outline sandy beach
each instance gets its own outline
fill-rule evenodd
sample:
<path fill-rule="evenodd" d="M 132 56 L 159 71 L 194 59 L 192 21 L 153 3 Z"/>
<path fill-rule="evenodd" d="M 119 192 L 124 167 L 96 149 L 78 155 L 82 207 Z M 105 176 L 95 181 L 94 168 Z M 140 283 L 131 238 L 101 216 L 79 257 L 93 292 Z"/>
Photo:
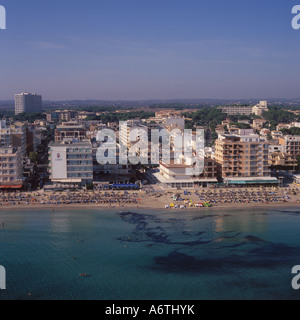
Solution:
<path fill-rule="evenodd" d="M 59 209 L 66 209 L 79 210 L 84 208 L 129 209 L 148 209 L 179 210 L 179 206 L 184 206 L 186 210 L 197 210 L 200 212 L 207 208 L 199 207 L 204 203 L 209 203 L 215 209 L 229 208 L 236 209 L 248 209 L 276 207 L 300 207 L 300 190 L 296 185 L 289 188 L 252 188 L 247 189 L 231 188 L 209 189 L 203 189 L 188 191 L 179 190 L 174 192 L 174 190 L 156 191 L 147 187 L 142 191 L 117 191 L 113 190 L 97 191 L 67 192 L 46 193 L 40 192 L 8 193 L 0 195 L 0 210 L 10 210 L 15 209 L 22 210 L 47 208 L 52 210 Z M 164 208 L 171 205 L 171 208 Z"/>

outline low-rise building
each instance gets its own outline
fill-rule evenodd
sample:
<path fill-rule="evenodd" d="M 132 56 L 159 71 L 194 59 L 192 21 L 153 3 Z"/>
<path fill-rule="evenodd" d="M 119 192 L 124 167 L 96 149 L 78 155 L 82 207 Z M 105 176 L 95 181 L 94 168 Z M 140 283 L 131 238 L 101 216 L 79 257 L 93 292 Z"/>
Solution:
<path fill-rule="evenodd" d="M 272 131 L 271 133 L 272 139 L 278 139 L 283 136 L 283 133 L 280 131 Z"/>
<path fill-rule="evenodd" d="M 298 162 L 297 161 L 294 156 L 290 155 L 286 153 L 280 152 L 269 153 L 269 165 L 272 167 L 289 167 L 294 168 L 296 167 Z"/>
<path fill-rule="evenodd" d="M 278 124 L 276 128 L 277 131 L 279 131 L 283 129 L 290 129 L 291 127 L 291 125 L 289 124 Z"/>
<path fill-rule="evenodd" d="M 233 105 L 231 106 L 222 106 L 217 109 L 223 110 L 221 111 L 229 115 L 246 115 L 248 116 L 252 114 L 252 106 L 251 106 Z"/>
<path fill-rule="evenodd" d="M 46 116 L 47 121 L 50 122 L 56 122 L 69 121 L 76 118 L 77 113 L 76 111 L 68 110 L 55 110 L 57 111 L 47 113 Z"/>
<path fill-rule="evenodd" d="M 215 160 L 208 158 L 204 158 L 204 169 L 202 174 L 196 176 L 188 174 L 189 170 L 193 168 L 193 166 L 185 164 L 177 164 L 173 160 L 169 165 L 161 161 L 159 167 L 159 172 L 156 173 L 155 176 L 161 184 L 167 186 L 168 188 L 172 188 L 176 189 L 180 188 L 185 189 L 189 189 L 194 188 L 198 186 L 206 187 L 210 184 L 218 183 L 217 176 L 217 166 Z"/>
<path fill-rule="evenodd" d="M 257 105 L 252 108 L 252 113 L 258 116 L 260 116 L 264 113 L 262 112 L 267 112 L 268 110 L 268 105 L 267 101 L 260 101 L 258 105 Z"/>
<path fill-rule="evenodd" d="M 296 156 L 300 155 L 300 136 L 296 136 L 289 135 L 279 138 L 279 144 L 283 146 L 284 150 L 284 153 L 290 154 L 291 155 Z"/>
<path fill-rule="evenodd" d="M 294 183 L 298 184 L 299 186 L 300 184 L 300 174 L 296 174 L 298 175 L 294 175 L 293 178 Z"/>
<path fill-rule="evenodd" d="M 81 141 L 86 139 L 86 130 L 83 125 L 76 122 L 75 122 L 69 121 L 71 122 L 65 122 L 58 126 L 57 127 L 55 131 L 55 142 L 61 142 L 65 139 L 74 139 L 79 140 Z"/>
<path fill-rule="evenodd" d="M 257 129 L 258 130 L 262 129 L 264 125 L 267 121 L 263 119 L 254 119 L 252 125 L 253 129 Z"/>

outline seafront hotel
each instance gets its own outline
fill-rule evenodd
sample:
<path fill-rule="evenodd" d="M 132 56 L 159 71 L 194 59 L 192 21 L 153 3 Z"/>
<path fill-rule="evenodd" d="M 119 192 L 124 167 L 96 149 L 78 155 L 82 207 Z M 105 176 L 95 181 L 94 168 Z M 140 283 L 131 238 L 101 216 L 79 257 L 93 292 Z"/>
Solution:
<path fill-rule="evenodd" d="M 58 184 L 68 186 L 84 186 L 93 182 L 93 162 L 92 145 L 90 141 L 79 141 L 72 139 L 65 139 L 61 142 L 52 142 L 49 146 L 49 168 L 50 178 L 54 186 Z"/>
<path fill-rule="evenodd" d="M 23 173 L 22 158 L 21 149 L 13 147 L 0 147 L 0 189 L 17 190 L 22 188 L 24 180 Z"/>
<path fill-rule="evenodd" d="M 249 130 L 238 130 L 241 132 L 238 135 L 220 134 L 216 142 L 215 158 L 218 166 L 218 176 L 223 182 L 227 184 L 256 185 L 260 184 L 265 185 L 278 184 L 278 179 L 271 177 L 268 160 L 269 158 L 269 143 L 255 134 L 253 134 L 253 129 Z"/>

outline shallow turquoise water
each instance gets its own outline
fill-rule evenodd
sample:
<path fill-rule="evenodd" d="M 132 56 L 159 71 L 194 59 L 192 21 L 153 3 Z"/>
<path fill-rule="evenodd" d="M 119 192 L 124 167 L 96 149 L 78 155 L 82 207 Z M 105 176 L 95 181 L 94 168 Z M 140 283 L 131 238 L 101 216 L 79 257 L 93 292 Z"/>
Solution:
<path fill-rule="evenodd" d="M 168 300 L 179 299 L 193 300 L 206 299 L 300 299 L 300 291 L 293 290 L 291 286 L 292 275 L 291 270 L 294 265 L 300 265 L 300 209 L 293 209 L 242 211 L 227 210 L 220 213 L 209 208 L 196 212 L 170 211 L 135 211 L 131 212 L 96 210 L 74 211 L 68 210 L 0 211 L 0 223 L 5 222 L 5 227 L 0 229 L 0 264 L 6 268 L 7 276 L 7 290 L 0 291 L 0 299 L 110 299 L 115 300 L 132 299 L 155 300 L 164 299 Z M 88 277 L 80 277 L 79 273 L 86 273 Z"/>

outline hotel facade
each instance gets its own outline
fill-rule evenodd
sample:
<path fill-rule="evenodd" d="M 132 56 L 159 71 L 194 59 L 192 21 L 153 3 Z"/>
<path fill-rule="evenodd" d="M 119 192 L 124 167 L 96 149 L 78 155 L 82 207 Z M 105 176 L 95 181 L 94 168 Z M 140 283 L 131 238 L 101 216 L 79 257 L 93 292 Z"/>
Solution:
<path fill-rule="evenodd" d="M 218 168 L 218 175 L 219 179 L 228 184 L 255 184 L 278 183 L 277 179 L 271 178 L 269 168 L 269 144 L 257 135 L 251 134 L 249 130 L 241 130 L 241 135 L 228 135 L 224 134 L 219 136 L 218 140 L 216 140 L 215 157 Z"/>
<path fill-rule="evenodd" d="M 51 181 L 55 183 L 74 184 L 82 185 L 83 186 L 89 183 L 93 183 L 93 162 L 92 145 L 90 141 L 78 141 L 70 139 L 70 140 L 67 139 L 62 142 L 54 142 L 50 143 L 49 148 L 49 172 Z"/>
<path fill-rule="evenodd" d="M 8 147 L 1 147 L 0 150 L 0 189 L 18 189 L 22 188 L 24 181 L 22 171 L 22 154 L 20 148 Z"/>

